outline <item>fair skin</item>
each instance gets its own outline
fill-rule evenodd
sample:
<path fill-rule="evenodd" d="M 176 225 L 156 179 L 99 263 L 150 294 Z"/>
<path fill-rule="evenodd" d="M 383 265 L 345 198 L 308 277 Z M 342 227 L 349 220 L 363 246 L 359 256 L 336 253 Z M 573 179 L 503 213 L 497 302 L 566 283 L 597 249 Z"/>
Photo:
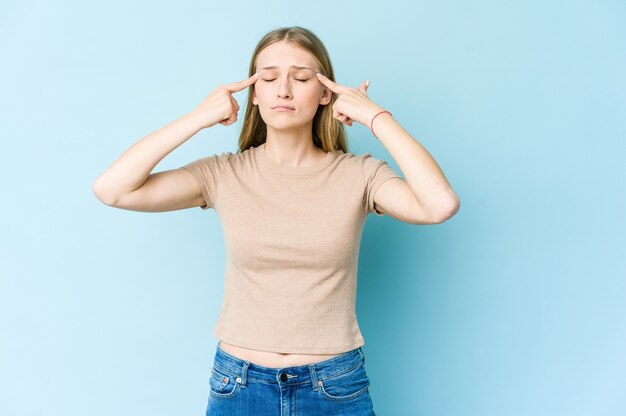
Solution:
<path fill-rule="evenodd" d="M 365 82 L 357 89 L 346 87 L 316 74 L 320 69 L 313 55 L 301 48 L 284 41 L 267 46 L 257 57 L 256 65 L 258 73 L 242 81 L 220 85 L 193 110 L 167 125 L 149 134 L 134 144 L 93 182 L 93 193 L 105 204 L 116 208 L 147 212 L 162 212 L 197 207 L 205 204 L 199 184 L 190 172 L 181 168 L 157 172 L 151 172 L 163 158 L 204 128 L 209 128 L 219 123 L 225 126 L 235 124 L 240 107 L 232 95 L 255 83 L 255 92 L 252 103 L 257 106 L 267 127 L 266 153 L 278 163 L 289 166 L 309 166 L 318 164 L 326 153 L 315 146 L 312 137 L 312 119 L 319 105 L 329 105 L 333 92 L 340 95 L 333 105 L 333 113 L 338 120 L 349 127 L 355 121 L 368 126 L 373 116 L 383 109 L 369 99 Z M 396 178 L 385 181 L 374 196 L 376 209 L 392 217 L 411 224 L 436 224 L 447 220 L 458 210 L 459 201 L 436 163 L 424 148 L 401 127 L 392 117 L 385 113 L 375 118 L 374 129 L 379 139 L 391 153 L 407 179 Z M 328 359 L 340 354 L 286 354 L 252 350 L 220 342 L 220 347 L 231 354 L 266 367 L 282 367 L 302 365 Z M 293 111 L 278 111 L 272 108 L 277 105 L 293 106 Z M 309 68 L 296 70 L 292 65 Z M 272 69 L 260 69 L 268 66 L 276 67 Z"/>
<path fill-rule="evenodd" d="M 312 131 L 313 119 L 319 105 L 327 105 L 330 101 L 332 92 L 317 81 L 315 73 L 319 71 L 319 67 L 311 53 L 287 42 L 277 42 L 263 49 L 257 57 L 256 67 L 259 73 L 259 79 L 255 84 L 255 93 L 251 102 L 259 107 L 260 114 L 267 126 L 267 133 L 265 149 L 267 155 L 280 164 L 291 166 L 302 166 L 315 165 L 327 154 L 313 144 L 313 135 Z M 277 111 L 271 107 L 283 105 L 295 108 L 293 111 Z"/>
<path fill-rule="evenodd" d="M 364 83 L 357 89 L 348 87 L 334 82 L 318 72 L 316 75 L 321 83 L 339 96 L 333 105 L 333 116 L 338 120 L 350 126 L 356 121 L 370 128 L 380 142 L 385 146 L 399 166 L 406 179 L 394 178 L 384 182 L 379 188 L 374 197 L 375 208 L 379 211 L 402 221 L 414 224 L 439 224 L 452 217 L 460 209 L 460 200 L 451 187 L 437 163 L 423 146 L 415 139 L 383 108 L 372 102 L 367 95 L 368 82 Z"/>

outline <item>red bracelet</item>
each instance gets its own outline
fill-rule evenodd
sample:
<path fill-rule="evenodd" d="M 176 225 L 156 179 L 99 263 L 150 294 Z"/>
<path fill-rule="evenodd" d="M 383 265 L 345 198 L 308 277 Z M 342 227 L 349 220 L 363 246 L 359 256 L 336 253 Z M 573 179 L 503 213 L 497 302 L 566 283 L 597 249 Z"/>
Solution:
<path fill-rule="evenodd" d="M 392 115 L 393 114 L 386 110 L 385 110 L 376 114 L 372 119 L 370 125 L 370 129 L 376 138 L 378 139 L 378 138 L 374 132 L 373 129 L 373 122 L 375 118 L 379 115 L 383 113 L 389 113 L 392 117 Z"/>

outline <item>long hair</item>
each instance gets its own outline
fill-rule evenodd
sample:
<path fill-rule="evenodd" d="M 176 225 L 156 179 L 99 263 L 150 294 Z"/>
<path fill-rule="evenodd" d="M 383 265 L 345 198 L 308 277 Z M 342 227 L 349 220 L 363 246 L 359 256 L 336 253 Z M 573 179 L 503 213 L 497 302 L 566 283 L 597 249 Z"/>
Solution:
<path fill-rule="evenodd" d="M 249 69 L 249 77 L 256 73 L 256 58 L 263 49 L 272 44 L 281 41 L 288 41 L 309 51 L 315 58 L 323 75 L 334 81 L 334 73 L 328 52 L 322 42 L 311 30 L 298 26 L 283 27 L 270 31 L 258 42 L 251 59 Z M 331 101 L 326 105 L 319 105 L 312 124 L 312 131 L 314 145 L 327 152 L 342 149 L 345 153 L 349 152 L 344 125 L 332 116 L 332 104 L 337 100 L 337 95 L 332 93 Z M 249 88 L 244 120 L 238 143 L 240 153 L 251 147 L 255 147 L 266 142 L 267 127 L 260 114 L 259 108 L 252 103 L 255 84 L 251 84 Z"/>

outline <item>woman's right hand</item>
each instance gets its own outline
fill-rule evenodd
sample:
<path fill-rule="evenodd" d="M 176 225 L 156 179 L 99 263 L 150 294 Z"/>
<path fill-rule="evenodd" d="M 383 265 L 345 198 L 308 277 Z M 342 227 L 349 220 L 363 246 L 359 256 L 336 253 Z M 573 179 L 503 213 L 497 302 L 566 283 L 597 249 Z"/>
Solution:
<path fill-rule="evenodd" d="M 220 85 L 203 100 L 191 113 L 195 118 L 199 119 L 202 124 L 202 128 L 207 128 L 219 123 L 227 126 L 237 122 L 237 115 L 240 108 L 237 102 L 232 95 L 232 93 L 240 91 L 256 82 L 258 78 L 258 72 L 245 80 L 229 84 Z"/>

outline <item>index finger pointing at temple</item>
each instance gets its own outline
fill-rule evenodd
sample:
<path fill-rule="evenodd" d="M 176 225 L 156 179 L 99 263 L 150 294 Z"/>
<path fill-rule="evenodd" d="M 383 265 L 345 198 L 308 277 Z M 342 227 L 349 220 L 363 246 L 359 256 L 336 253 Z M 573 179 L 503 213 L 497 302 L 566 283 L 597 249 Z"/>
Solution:
<path fill-rule="evenodd" d="M 242 90 L 252 84 L 256 82 L 258 78 L 258 72 L 248 78 L 248 79 L 233 83 L 229 84 L 225 84 L 227 85 L 223 86 L 231 92 L 237 92 Z"/>
<path fill-rule="evenodd" d="M 324 75 L 318 72 L 316 75 L 318 81 L 327 87 L 332 91 L 335 93 L 340 93 L 342 92 L 344 88 L 343 86 L 339 84 L 334 82 Z"/>

